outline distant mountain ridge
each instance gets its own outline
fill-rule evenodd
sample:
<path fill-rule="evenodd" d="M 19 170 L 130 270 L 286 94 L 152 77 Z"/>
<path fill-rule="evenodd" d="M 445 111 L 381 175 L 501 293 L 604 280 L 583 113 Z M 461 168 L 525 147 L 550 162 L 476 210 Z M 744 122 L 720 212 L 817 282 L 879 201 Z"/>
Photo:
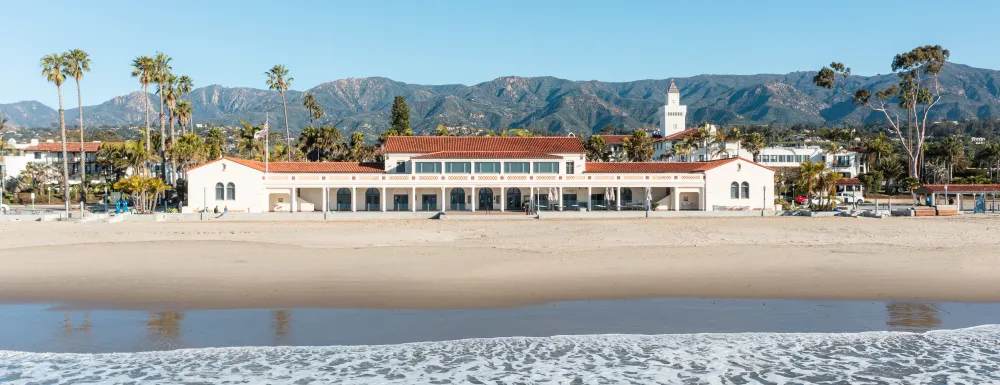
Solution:
<path fill-rule="evenodd" d="M 509 76 L 474 85 L 421 85 L 404 83 L 381 77 L 342 79 L 321 84 L 308 90 L 324 108 L 326 115 L 313 125 L 333 124 L 345 132 L 361 131 L 372 136 L 388 128 L 393 96 L 405 96 L 410 106 L 412 126 L 418 133 L 432 131 L 438 124 L 494 129 L 517 127 L 532 128 L 558 134 L 589 134 L 607 125 L 629 128 L 651 127 L 657 124 L 656 111 L 664 102 L 670 79 L 623 82 L 573 81 L 551 77 L 521 77 Z M 673 79 L 681 89 L 682 103 L 689 106 L 688 124 L 709 120 L 727 124 L 857 123 L 879 117 L 850 103 L 848 97 L 814 86 L 811 80 L 816 72 L 794 72 L 789 74 L 729 75 L 703 75 Z M 941 82 L 946 94 L 940 105 L 931 110 L 935 119 L 953 120 L 1000 117 L 1000 72 L 949 63 L 942 72 Z M 240 119 L 259 123 L 269 113 L 272 127 L 283 130 L 281 98 L 277 92 L 243 87 L 230 88 L 213 85 L 191 91 L 195 123 L 235 125 Z M 144 120 L 143 93 L 134 92 L 83 109 L 88 125 L 140 125 Z M 59 116 L 55 110 L 38 102 L 28 101 L 0 105 L 0 111 L 9 117 L 11 124 L 28 127 L 47 127 L 56 122 Z M 291 130 L 296 133 L 311 122 L 302 104 L 304 92 L 289 90 L 286 94 Z M 854 76 L 849 80 L 853 86 L 882 87 L 897 80 L 894 74 L 874 76 Z M 150 94 L 151 120 L 156 127 L 159 102 L 155 94 Z M 67 125 L 75 125 L 76 109 L 67 109 Z"/>

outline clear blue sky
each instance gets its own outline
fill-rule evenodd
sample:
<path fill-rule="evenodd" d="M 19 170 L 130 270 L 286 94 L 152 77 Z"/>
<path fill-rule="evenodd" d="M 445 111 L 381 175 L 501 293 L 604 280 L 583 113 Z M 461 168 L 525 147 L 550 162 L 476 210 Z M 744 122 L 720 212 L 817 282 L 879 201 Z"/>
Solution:
<path fill-rule="evenodd" d="M 427 84 L 474 84 L 507 75 L 530 76 L 547 75 L 576 80 L 622 81 L 710 74 L 785 73 L 800 70 L 814 70 L 834 60 L 844 61 L 859 74 L 887 73 L 892 55 L 925 44 L 941 44 L 952 51 L 952 61 L 984 68 L 1000 69 L 1000 52 L 993 41 L 1000 16 L 1000 1 L 890 1 L 659 1 L 537 1 L 379 1 L 259 1 L 255 0 L 101 1 L 8 0 L 0 8 L 0 29 L 5 35 L 0 50 L 0 104 L 32 99 L 56 107 L 56 89 L 41 78 L 38 62 L 43 55 L 79 47 L 92 55 L 93 71 L 84 78 L 84 105 L 96 104 L 139 88 L 128 67 L 134 57 L 162 51 L 173 57 L 174 72 L 192 77 L 198 87 L 210 84 L 264 88 L 264 71 L 278 62 L 287 66 L 294 78 L 292 89 L 304 90 L 326 81 L 351 77 L 382 76 L 405 82 Z M 75 85 L 64 90 L 67 108 L 75 107 Z M 165 29 L 157 29 L 157 16 L 163 16 Z"/>

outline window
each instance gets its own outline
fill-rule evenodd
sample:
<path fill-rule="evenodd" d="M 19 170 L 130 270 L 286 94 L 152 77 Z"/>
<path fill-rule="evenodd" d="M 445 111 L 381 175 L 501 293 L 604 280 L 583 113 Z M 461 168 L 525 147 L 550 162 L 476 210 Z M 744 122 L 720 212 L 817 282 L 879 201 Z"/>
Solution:
<path fill-rule="evenodd" d="M 504 162 L 504 173 L 529 173 L 530 169 L 529 162 Z"/>
<path fill-rule="evenodd" d="M 42 159 L 42 153 L 40 152 L 34 152 L 34 159 L 39 160 L 37 159 Z"/>
<path fill-rule="evenodd" d="M 632 203 L 633 201 L 632 190 L 629 188 L 621 188 L 621 199 L 622 203 Z"/>
<path fill-rule="evenodd" d="M 395 166 L 394 172 L 397 173 L 402 174 L 406 173 L 406 162 L 404 161 L 397 161 L 396 168 Z"/>
<path fill-rule="evenodd" d="M 224 186 L 221 182 L 216 184 L 216 188 L 215 197 L 216 200 L 224 200 L 225 193 L 224 188 Z"/>
<path fill-rule="evenodd" d="M 500 174 L 500 162 L 476 162 L 475 167 L 476 173 L 493 174 Z"/>
<path fill-rule="evenodd" d="M 441 163 L 437 162 L 416 162 L 415 167 L 416 173 L 435 174 L 441 174 Z"/>
<path fill-rule="evenodd" d="M 740 197 L 739 184 L 735 181 L 731 183 L 731 199 L 739 199 Z"/>
<path fill-rule="evenodd" d="M 568 162 L 566 162 L 566 174 L 571 174 L 569 175 L 575 174 L 575 166 L 574 162 L 570 161 Z"/>
<path fill-rule="evenodd" d="M 235 200 L 235 187 L 234 183 L 231 182 L 227 184 L 226 192 L 227 200 Z"/>
<path fill-rule="evenodd" d="M 380 191 L 376 188 L 370 188 L 366 190 L 365 197 L 365 211 L 379 211 L 381 204 L 381 198 Z"/>
<path fill-rule="evenodd" d="M 741 194 L 743 199 L 749 199 L 749 195 L 750 189 L 749 185 L 747 182 L 743 182 L 741 186 L 741 190 L 742 190 Z"/>
<path fill-rule="evenodd" d="M 534 173 L 558 173 L 558 162 L 534 162 Z"/>
<path fill-rule="evenodd" d="M 471 162 L 445 162 L 445 173 L 471 173 Z"/>

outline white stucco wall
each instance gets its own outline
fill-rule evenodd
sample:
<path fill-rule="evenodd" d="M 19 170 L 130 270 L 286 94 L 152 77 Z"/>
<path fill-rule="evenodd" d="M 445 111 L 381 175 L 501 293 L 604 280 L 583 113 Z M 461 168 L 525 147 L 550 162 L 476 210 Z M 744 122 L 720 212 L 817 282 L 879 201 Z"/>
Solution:
<path fill-rule="evenodd" d="M 217 205 L 220 211 L 227 207 L 230 211 L 239 212 L 263 212 L 268 211 L 267 205 L 268 201 L 263 186 L 263 172 L 225 159 L 217 161 L 192 170 L 188 172 L 188 196 L 184 211 L 193 212 L 205 207 L 212 211 Z M 236 186 L 235 200 L 216 200 L 216 184 L 221 182 L 224 186 L 231 182 Z"/>
<path fill-rule="evenodd" d="M 756 210 L 765 209 L 774 209 L 774 172 L 746 160 L 740 159 L 705 172 L 707 193 L 705 197 L 706 210 L 713 211 L 717 206 L 736 207 L 749 207 Z M 744 181 L 749 184 L 749 199 L 740 198 L 731 199 L 730 188 L 733 181 L 741 185 Z"/>

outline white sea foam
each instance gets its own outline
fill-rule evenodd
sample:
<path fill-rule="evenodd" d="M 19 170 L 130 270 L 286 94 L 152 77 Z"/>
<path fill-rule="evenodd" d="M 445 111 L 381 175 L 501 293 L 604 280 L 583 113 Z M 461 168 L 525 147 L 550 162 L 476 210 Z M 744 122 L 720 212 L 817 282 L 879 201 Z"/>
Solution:
<path fill-rule="evenodd" d="M 868 384 L 922 383 L 1000 383 L 1000 325 L 987 325 L 973 328 L 923 333 L 878 332 L 839 334 L 761 334 L 603 335 L 526 338 L 516 337 L 370 346 L 214 348 L 135 353 L 92 354 L 33 353 L 0 351 L 0 383 L 108 383 L 171 384 L 182 383 L 373 384 L 463 383 L 476 384 L 738 384 L 833 383 Z"/>

